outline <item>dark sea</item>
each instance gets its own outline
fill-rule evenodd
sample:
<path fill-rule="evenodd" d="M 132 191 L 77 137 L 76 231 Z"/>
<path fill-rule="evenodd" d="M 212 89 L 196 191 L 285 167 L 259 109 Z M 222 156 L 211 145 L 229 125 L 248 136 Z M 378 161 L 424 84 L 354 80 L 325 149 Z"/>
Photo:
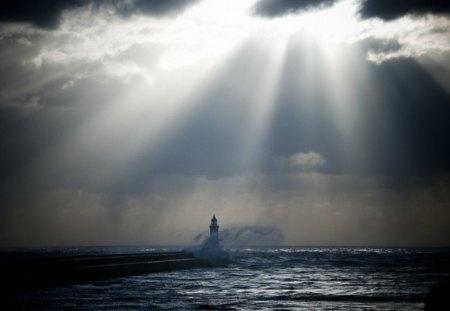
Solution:
<path fill-rule="evenodd" d="M 424 248 L 324 248 L 278 247 L 274 248 L 253 248 L 229 250 L 232 260 L 228 266 L 209 268 L 200 268 L 126 277 L 84 284 L 38 290 L 1 296 L 0 310 L 209 310 L 423 310 L 426 295 L 432 286 L 449 274 L 450 249 Z M 103 248 L 78 248 L 21 250 L 34 255 L 78 255 L 177 250 L 164 248 L 130 248 L 107 247 Z"/>

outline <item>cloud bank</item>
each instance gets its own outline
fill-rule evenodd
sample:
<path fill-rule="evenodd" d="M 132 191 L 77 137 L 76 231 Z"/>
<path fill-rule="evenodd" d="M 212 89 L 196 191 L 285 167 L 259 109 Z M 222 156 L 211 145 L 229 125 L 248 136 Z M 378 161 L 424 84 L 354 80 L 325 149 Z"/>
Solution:
<path fill-rule="evenodd" d="M 429 14 L 446 15 L 450 15 L 450 4 L 444 0 L 432 0 L 428 1 L 422 0 L 401 0 L 397 1 L 381 0 L 360 0 L 360 12 L 362 18 L 379 18 L 387 21 L 396 19 L 408 15 L 424 15 Z M 266 17 L 277 17 L 290 14 L 297 13 L 310 9 L 322 9 L 332 5 L 339 1 L 335 0 L 259 0 L 254 7 L 254 13 Z"/>
<path fill-rule="evenodd" d="M 72 10 L 89 6 L 93 9 L 98 9 L 105 7 L 116 12 L 119 16 L 126 17 L 136 14 L 159 16 L 176 13 L 178 13 L 197 0 L 167 0 L 163 1 L 153 0 L 130 0 L 132 1 L 119 0 L 44 0 L 37 2 L 22 0 L 16 1 L 4 1 L 0 6 L 0 21 L 9 22 L 21 22 L 30 23 L 36 26 L 47 29 L 53 29 L 59 26 L 64 11 Z"/>
<path fill-rule="evenodd" d="M 401 0 L 397 1 L 381 0 L 367 0 L 362 3 L 361 14 L 363 18 L 370 18 L 377 17 L 386 20 L 392 20 L 407 15 L 422 15 L 427 14 L 450 15 L 450 5 L 448 1 L 438 0 L 432 0 L 428 1 L 420 0 Z"/>

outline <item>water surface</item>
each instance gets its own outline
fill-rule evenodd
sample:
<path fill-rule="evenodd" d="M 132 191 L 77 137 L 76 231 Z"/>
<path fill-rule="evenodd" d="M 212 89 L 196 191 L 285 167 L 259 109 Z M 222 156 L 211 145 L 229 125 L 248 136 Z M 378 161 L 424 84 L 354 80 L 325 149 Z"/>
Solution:
<path fill-rule="evenodd" d="M 395 248 L 389 249 L 357 248 L 255 248 L 231 250 L 232 263 L 225 267 L 205 268 L 151 274 L 34 291 L 11 295 L 3 295 L 1 303 L 3 307 L 11 309 L 52 310 L 125 310 L 264 310 L 423 310 L 426 294 L 433 285 L 449 273 L 450 249 L 432 249 Z M 144 248 L 76 248 L 41 250 L 33 250 L 34 255 L 80 255 L 104 253 L 117 253 L 167 250 L 167 248 L 150 249 Z"/>

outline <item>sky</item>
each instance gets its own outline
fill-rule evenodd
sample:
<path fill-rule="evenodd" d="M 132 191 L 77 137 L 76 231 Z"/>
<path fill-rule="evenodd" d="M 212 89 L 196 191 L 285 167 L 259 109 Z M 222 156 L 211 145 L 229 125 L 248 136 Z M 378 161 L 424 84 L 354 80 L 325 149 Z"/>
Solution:
<path fill-rule="evenodd" d="M 450 246 L 450 5 L 449 1 L 401 0 L 146 0 L 52 0 L 35 1 L 15 0 L 0 3 L 0 247 L 92 245 L 190 245 L 206 233 L 212 214 L 216 214 L 226 245 L 375 246 Z"/>

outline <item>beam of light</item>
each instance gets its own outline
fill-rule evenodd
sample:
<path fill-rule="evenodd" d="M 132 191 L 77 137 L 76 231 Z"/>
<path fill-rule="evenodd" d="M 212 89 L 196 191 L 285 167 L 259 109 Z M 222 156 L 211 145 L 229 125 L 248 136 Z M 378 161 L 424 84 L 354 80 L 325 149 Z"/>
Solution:
<path fill-rule="evenodd" d="M 113 56 L 126 49 L 135 42 L 168 45 L 171 47 L 161 55 L 158 64 L 160 72 L 154 72 L 156 77 L 152 85 L 142 84 L 131 85 L 125 93 L 120 94 L 101 111 L 90 117 L 56 153 L 62 158 L 88 163 L 93 161 L 82 161 L 87 157 L 102 162 L 105 173 L 98 173 L 99 179 L 107 179 L 103 175 L 109 174 L 120 176 L 121 161 L 128 162 L 143 150 L 151 148 L 168 136 L 180 119 L 188 117 L 195 106 L 195 95 L 208 92 L 208 85 L 205 81 L 213 79 L 215 67 L 220 63 L 226 63 L 226 55 L 248 37 L 258 37 L 253 48 L 256 54 L 254 71 L 250 72 L 248 89 L 240 91 L 237 97 L 245 98 L 247 102 L 241 109 L 247 109 L 248 120 L 240 147 L 241 161 L 245 163 L 256 162 L 269 125 L 275 104 L 274 99 L 278 91 L 282 66 L 292 30 L 310 33 L 315 40 L 321 42 L 323 50 L 330 50 L 328 55 L 330 66 L 333 62 L 331 47 L 326 39 L 329 31 L 333 33 L 333 44 L 345 37 L 353 19 L 338 17 L 350 3 L 343 1 L 346 7 L 340 4 L 323 12 L 306 14 L 296 17 L 271 21 L 265 24 L 260 19 L 247 15 L 255 1 L 231 1 L 225 5 L 220 1 L 203 1 L 173 21 L 142 18 L 133 23 L 127 22 L 122 30 L 117 20 L 112 20 L 111 30 L 106 30 L 102 21 L 93 24 L 93 28 L 86 29 L 70 22 L 70 17 L 76 20 L 88 18 L 82 12 L 67 16 L 60 33 L 62 37 L 73 34 L 80 40 L 81 48 L 71 55 L 72 45 L 64 46 L 56 45 L 56 50 L 43 54 L 41 62 L 71 63 L 87 55 L 92 61 L 109 54 Z M 325 18 L 331 22 L 330 27 L 319 27 L 315 22 Z M 336 23 L 349 22 L 342 32 L 336 32 Z M 104 41 L 109 50 L 101 49 Z M 100 39 L 95 36 L 95 31 L 100 32 Z M 125 68 L 115 66 L 116 70 Z M 116 145 L 119 140 L 121 148 Z"/>
<path fill-rule="evenodd" d="M 441 86 L 446 92 L 450 94 L 450 53 L 432 53 L 417 59 L 418 64 Z"/>
<path fill-rule="evenodd" d="M 350 41 L 354 36 L 358 34 L 358 28 L 359 21 L 357 17 L 357 13 L 359 9 L 359 1 L 351 0 L 344 0 L 336 2 L 333 6 L 328 8 L 303 12 L 293 15 L 289 15 L 274 19 L 270 22 L 264 23 L 264 27 L 268 28 L 280 34 L 287 34 L 292 35 L 300 33 L 308 34 L 309 36 L 314 37 L 314 39 L 330 46 L 334 44 L 341 44 Z"/>
<path fill-rule="evenodd" d="M 178 123 L 180 118 L 186 117 L 194 106 L 195 102 L 192 98 L 197 91 L 208 70 L 202 70 L 188 80 L 182 74 L 177 80 L 171 79 L 169 83 L 155 90 L 153 85 L 149 87 L 146 83 L 140 83 L 128 88 L 127 92 L 120 94 L 104 108 L 87 118 L 71 136 L 66 138 L 63 144 L 56 146 L 46 152 L 38 159 L 36 167 L 46 170 L 56 170 L 61 167 L 55 164 L 54 159 L 63 159 L 75 167 L 70 168 L 77 170 L 76 167 L 81 165 L 80 169 L 95 172 L 95 178 L 91 177 L 90 183 L 94 184 L 107 182 L 112 183 L 128 170 L 134 158 L 138 157 L 141 152 L 153 148 L 170 135 L 170 131 Z M 67 164 L 61 163 L 62 166 Z"/>
<path fill-rule="evenodd" d="M 281 72 L 283 68 L 283 64 L 287 50 L 288 42 L 287 38 L 283 37 L 276 38 L 269 35 L 264 41 L 260 39 L 253 43 L 250 49 L 254 49 L 254 55 L 251 61 L 250 70 L 246 72 L 246 76 L 241 78 L 251 82 L 247 89 L 243 90 L 240 96 L 245 98 L 246 114 L 247 112 L 246 124 L 240 146 L 242 163 L 252 164 L 258 166 L 264 142 L 268 133 L 276 103 L 276 96 L 278 95 Z"/>
<path fill-rule="evenodd" d="M 247 7 L 236 1 L 230 6 L 218 5 L 222 2 L 204 2 L 170 24 L 164 19 L 161 23 L 162 31 L 146 39 L 139 33 L 146 29 L 156 27 L 154 19 L 144 19 L 137 22 L 137 30 L 127 29 L 132 27 L 127 23 L 127 28 L 118 33 L 111 34 L 105 33 L 111 39 L 124 41 L 119 51 L 130 45 L 124 36 L 129 32 L 139 42 L 148 42 L 161 44 L 172 43 L 172 48 L 162 54 L 158 65 L 161 71 L 151 86 L 139 83 L 130 86 L 125 93 L 118 94 L 105 108 L 88 118 L 72 136 L 67 139 L 63 145 L 45 154 L 41 159 L 52 158 L 72 159 L 76 162 L 92 163 L 92 159 L 103 164 L 96 168 L 98 179 L 108 179 L 104 175 L 117 176 L 128 166 L 121 164 L 126 164 L 145 150 L 151 149 L 170 135 L 179 120 L 188 116 L 195 106 L 195 96 L 208 91 L 208 81 L 215 75 L 211 70 L 224 60 L 224 53 L 235 47 L 238 41 L 246 38 L 239 29 L 239 20 L 243 18 Z M 67 58 L 50 58 L 51 62 L 65 62 L 80 58 L 85 52 L 98 45 L 98 40 L 83 29 L 74 28 L 67 23 L 62 32 L 75 33 L 83 39 L 85 48 L 77 52 L 79 56 L 67 54 Z M 100 57 L 103 52 L 96 52 L 93 57 Z M 200 54 L 200 58 L 191 58 L 191 55 Z M 204 56 L 214 54 L 212 60 Z M 37 165 L 48 168 L 52 165 Z M 121 144 L 119 149 L 117 144 L 119 140 Z M 204 62 L 198 65 L 199 59 Z M 100 173 L 100 167 L 105 168 Z M 225 11 L 226 15 L 220 15 Z M 102 29 L 101 24 L 97 28 Z M 81 17 L 74 13 L 77 18 Z M 66 47 L 65 51 L 71 50 Z"/>
<path fill-rule="evenodd" d="M 203 1 L 193 7 L 166 27 L 161 34 L 161 41 L 168 41 L 173 43 L 172 47 L 161 57 L 159 64 L 161 69 L 166 70 L 173 70 L 183 66 L 208 61 L 220 59 L 247 38 L 249 34 L 258 27 L 258 21 L 248 16 L 248 11 L 254 2 L 254 0 L 233 0 L 225 2 L 220 0 L 211 0 L 207 1 Z"/>
<path fill-rule="evenodd" d="M 288 65 L 290 65 L 290 72 L 286 79 L 290 79 L 295 82 L 289 82 L 292 95 L 298 105 L 296 109 L 297 117 L 304 143 L 302 145 L 314 145 L 328 135 L 332 135 L 335 139 L 327 144 L 333 145 L 333 149 L 338 150 L 342 153 L 341 157 L 350 164 L 355 158 L 359 158 L 360 152 L 357 147 L 360 140 L 359 135 L 359 113 L 363 105 L 359 92 L 361 86 L 368 78 L 364 65 L 360 61 L 363 54 L 351 50 L 344 46 L 334 46 L 332 51 L 328 50 L 313 38 L 305 34 L 297 34 L 290 40 L 290 59 Z M 324 133 L 320 130 L 329 131 L 333 129 L 332 133 Z M 327 122 L 327 124 L 317 124 L 317 122 Z"/>
<path fill-rule="evenodd" d="M 144 30 L 158 28 L 154 19 L 143 19 L 138 21 L 135 29 L 127 22 L 125 30 L 111 33 L 103 30 L 101 22 L 95 27 L 101 30 L 108 39 L 108 44 L 115 40 L 121 42 L 118 48 L 111 48 L 109 53 L 118 53 L 137 41 L 163 44 L 176 42 L 172 49 L 164 53 L 160 59 L 159 66 L 162 72 L 158 72 L 158 80 L 151 86 L 139 84 L 129 87 L 126 93 L 119 94 L 105 109 L 88 118 L 72 136 L 67 139 L 63 145 L 50 150 L 41 157 L 42 161 L 36 162 L 49 162 L 43 159 L 60 158 L 89 163 L 93 158 L 104 163 L 111 162 L 100 176 L 109 173 L 115 175 L 120 173 L 120 162 L 134 157 L 144 148 L 150 148 L 166 137 L 179 118 L 185 117 L 193 107 L 195 94 L 209 87 L 206 78 L 212 74 L 206 74 L 218 63 L 217 58 L 237 43 L 224 40 L 223 31 L 230 36 L 228 28 L 229 20 L 225 26 L 219 25 L 212 34 L 204 23 L 218 22 L 214 18 L 219 17 L 217 6 L 211 6 L 211 2 L 206 2 L 185 16 L 169 24 L 167 20 L 162 20 L 159 26 L 163 30 L 153 35 L 153 31 L 143 38 Z M 68 19 L 61 31 L 63 35 L 74 33 L 81 38 L 84 48 L 78 50 L 75 55 L 63 53 L 43 54 L 44 61 L 63 63 L 75 61 L 96 47 L 101 49 L 89 57 L 96 59 L 104 55 L 100 46 L 102 40 L 93 36 L 92 29 L 88 31 L 71 25 Z M 190 67 L 192 59 L 186 53 L 193 55 L 206 50 L 207 54 L 211 52 L 210 47 L 214 47 L 217 42 L 222 42 L 217 55 L 211 60 L 194 68 Z M 241 39 L 241 35 L 237 27 L 240 25 L 234 25 L 231 40 Z M 201 13 L 206 10 L 210 15 L 214 9 L 216 13 L 201 21 Z M 234 18 L 241 16 L 242 8 L 234 6 L 234 10 L 239 9 Z M 56 46 L 57 50 L 72 51 L 69 47 Z M 86 17 L 75 12 L 73 18 L 77 19 Z M 46 168 L 52 167 L 48 163 L 44 165 L 36 165 Z M 116 145 L 121 140 L 121 149 Z M 119 26 L 113 23 L 113 30 Z M 215 39 L 206 45 L 208 39 Z M 50 57 L 56 54 L 62 57 Z M 131 34 L 131 42 L 127 36 Z M 173 71 L 165 74 L 166 70 Z M 202 30 L 199 35 L 197 29 Z"/>
<path fill-rule="evenodd" d="M 363 37 L 360 22 L 356 17 L 359 1 L 345 0 L 336 2 L 332 7 L 273 19 L 264 19 L 250 15 L 255 0 L 238 0 L 228 1 L 212 0 L 200 2 L 176 18 L 165 18 L 137 17 L 133 20 L 123 21 L 102 11 L 99 19 L 91 20 L 90 11 L 82 9 L 67 13 L 64 17 L 62 26 L 55 35 L 55 42 L 47 44 L 43 50 L 35 59 L 37 64 L 60 64 L 64 70 L 39 82 L 32 90 L 42 88 L 48 78 L 51 82 L 62 75 L 70 74 L 75 65 L 83 62 L 100 62 L 102 68 L 110 77 L 139 76 L 145 83 L 130 84 L 126 92 L 118 93 L 111 91 L 116 97 L 99 111 L 84 120 L 79 129 L 60 146 L 51 151 L 61 158 L 78 160 L 91 157 L 102 163 L 110 161 L 104 170 L 118 176 L 127 163 L 146 149 L 152 149 L 172 134 L 174 127 L 193 113 L 197 105 L 196 100 L 209 91 L 220 70 L 230 62 L 230 56 L 249 40 L 255 40 L 254 48 L 255 58 L 249 63 L 256 68 L 246 74 L 250 81 L 247 89 L 237 89 L 240 93 L 235 97 L 247 100 L 240 109 L 248 115 L 239 150 L 243 163 L 258 162 L 258 155 L 269 127 L 276 103 L 286 52 L 298 43 L 303 50 L 302 68 L 306 73 L 303 79 L 315 81 L 320 78 L 325 89 L 313 91 L 327 98 L 328 109 L 347 149 L 348 154 L 358 154 L 354 146 L 358 141 L 358 87 L 369 78 L 364 65 L 359 61 L 363 52 L 357 49 L 353 51 L 345 45 Z M 145 65 L 119 60 L 119 56 L 136 44 L 149 44 L 149 61 Z M 299 98 L 312 102 L 316 95 L 308 89 L 308 84 L 299 84 Z M 119 140 L 122 147 L 116 146 Z"/>

